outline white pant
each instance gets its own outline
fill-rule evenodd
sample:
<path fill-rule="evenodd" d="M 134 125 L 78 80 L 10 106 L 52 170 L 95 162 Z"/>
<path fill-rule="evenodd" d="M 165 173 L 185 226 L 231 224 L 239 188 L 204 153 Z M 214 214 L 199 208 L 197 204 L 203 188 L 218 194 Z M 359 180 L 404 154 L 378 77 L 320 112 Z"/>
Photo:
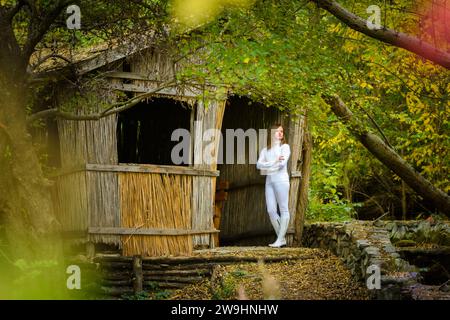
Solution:
<path fill-rule="evenodd" d="M 281 217 L 289 218 L 289 210 L 288 206 L 289 202 L 289 191 L 290 185 L 289 180 L 285 182 L 277 182 L 267 183 L 266 181 L 265 190 L 266 204 L 268 213 L 271 219 L 276 219 L 279 217 L 277 211 L 277 203 L 280 209 L 280 213 Z"/>

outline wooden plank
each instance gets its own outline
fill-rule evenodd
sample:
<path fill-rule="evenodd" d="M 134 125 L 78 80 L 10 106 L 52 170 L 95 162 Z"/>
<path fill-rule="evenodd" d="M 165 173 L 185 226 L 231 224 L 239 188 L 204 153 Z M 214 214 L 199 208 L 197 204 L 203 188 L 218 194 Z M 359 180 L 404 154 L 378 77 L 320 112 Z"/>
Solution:
<path fill-rule="evenodd" d="M 52 179 L 72 174 L 83 171 L 85 171 L 85 166 L 83 165 L 76 165 L 69 168 L 62 168 L 58 169 L 55 173 L 49 174 L 48 177 Z"/>
<path fill-rule="evenodd" d="M 128 79 L 135 80 L 143 80 L 158 81 L 155 79 L 151 79 L 143 74 L 135 72 L 127 72 L 115 71 L 111 71 L 113 72 L 109 72 L 105 73 L 105 77 L 110 78 Z"/>
<path fill-rule="evenodd" d="M 88 227 L 88 234 L 98 234 L 121 235 L 190 235 L 205 234 L 218 233 L 221 231 L 216 229 L 204 230 L 192 230 L 172 229 L 140 228 L 142 229 L 131 228 L 107 227 Z"/>
<path fill-rule="evenodd" d="M 134 294 L 138 294 L 142 292 L 143 290 L 143 278 L 142 261 L 142 257 L 137 255 L 133 257 L 133 288 Z"/>
<path fill-rule="evenodd" d="M 290 176 L 293 178 L 301 178 L 302 174 L 301 176 L 301 171 L 292 171 Z"/>
<path fill-rule="evenodd" d="M 89 171 L 121 172 L 151 173 L 172 174 L 186 175 L 203 176 L 212 176 L 214 177 L 219 176 L 219 171 L 215 170 L 192 168 L 193 167 L 169 166 L 165 165 L 129 164 L 110 165 L 100 164 L 86 164 L 86 170 Z"/>
<path fill-rule="evenodd" d="M 163 81 L 159 80 L 156 78 L 151 78 L 147 75 L 139 72 L 131 72 L 115 71 L 111 71 L 104 74 L 106 78 L 120 79 L 139 80 L 148 81 L 156 83 L 163 83 Z M 203 84 L 205 83 L 200 83 L 193 81 L 194 82 L 188 81 L 190 82 L 183 82 L 183 84 L 188 85 L 197 86 L 201 85 L 201 86 L 206 88 L 211 91 L 215 89 L 214 85 L 209 83 Z"/>
<path fill-rule="evenodd" d="M 189 165 L 192 167 L 194 163 L 194 138 L 193 140 L 194 134 L 195 116 L 197 107 L 196 103 L 191 110 L 190 119 L 190 139 L 189 158 Z"/>
<path fill-rule="evenodd" d="M 75 63 L 74 68 L 78 75 L 82 75 L 86 73 L 118 60 L 129 56 L 150 46 L 145 40 L 141 41 L 133 41 L 123 44 L 111 49 L 107 49 L 103 51 L 84 60 Z M 72 72 L 70 66 L 74 66 L 71 64 L 62 68 Z M 54 72 L 56 74 L 61 73 L 61 69 Z"/>
<path fill-rule="evenodd" d="M 210 129 L 217 129 L 216 124 L 216 119 L 217 110 L 225 104 L 215 101 L 206 101 L 200 100 L 197 105 L 196 125 L 194 129 L 194 167 L 201 170 L 217 170 L 217 163 L 218 149 L 220 138 L 219 136 L 214 136 L 214 146 L 213 150 L 204 148 L 212 142 L 203 141 L 203 134 Z M 213 227 L 214 206 L 215 186 L 215 178 L 195 177 L 193 181 L 194 195 L 194 208 L 193 212 L 195 213 L 192 217 L 192 229 L 205 229 Z M 193 237 L 194 248 L 206 246 L 212 247 L 214 244 L 211 237 L 204 235 Z M 204 161 L 206 157 L 213 162 L 210 164 Z M 209 154 L 204 154 L 204 152 L 212 152 Z"/>

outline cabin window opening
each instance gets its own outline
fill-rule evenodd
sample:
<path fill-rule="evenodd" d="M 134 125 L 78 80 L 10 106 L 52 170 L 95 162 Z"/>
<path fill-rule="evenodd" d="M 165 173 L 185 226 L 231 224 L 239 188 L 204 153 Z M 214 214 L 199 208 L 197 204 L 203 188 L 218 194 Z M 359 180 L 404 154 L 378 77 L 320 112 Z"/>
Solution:
<path fill-rule="evenodd" d="M 191 116 L 192 108 L 185 102 L 167 98 L 156 98 L 146 102 L 142 102 L 133 107 L 118 114 L 117 133 L 118 155 L 119 163 L 127 163 L 188 166 L 189 163 L 178 164 L 173 162 L 171 156 L 173 148 L 183 140 L 171 141 L 172 132 L 177 129 L 184 129 L 190 132 L 191 126 Z M 190 141 L 188 141 L 190 150 Z"/>

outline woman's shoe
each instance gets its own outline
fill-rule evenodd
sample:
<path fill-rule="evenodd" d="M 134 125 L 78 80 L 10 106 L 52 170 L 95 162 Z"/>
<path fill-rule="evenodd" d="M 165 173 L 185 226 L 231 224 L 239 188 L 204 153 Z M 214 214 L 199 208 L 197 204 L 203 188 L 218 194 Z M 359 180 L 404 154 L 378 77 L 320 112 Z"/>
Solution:
<path fill-rule="evenodd" d="M 283 239 L 279 241 L 278 239 L 273 243 L 268 245 L 271 247 L 278 248 L 286 246 L 286 241 L 287 240 Z"/>
<path fill-rule="evenodd" d="M 286 241 L 285 237 L 287 230 L 289 222 L 289 217 L 281 217 L 280 220 L 280 227 L 277 239 L 274 243 L 268 245 L 271 247 L 278 247 L 278 248 L 286 245 Z"/>

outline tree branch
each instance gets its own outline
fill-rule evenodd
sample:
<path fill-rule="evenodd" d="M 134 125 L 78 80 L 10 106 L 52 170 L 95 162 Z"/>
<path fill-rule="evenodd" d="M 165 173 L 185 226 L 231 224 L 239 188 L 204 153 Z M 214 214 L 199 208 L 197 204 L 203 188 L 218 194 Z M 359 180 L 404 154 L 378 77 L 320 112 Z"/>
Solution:
<path fill-rule="evenodd" d="M 49 9 L 46 15 L 41 19 L 37 11 L 32 15 L 30 23 L 30 31 L 26 42 L 23 48 L 23 56 L 28 59 L 31 55 L 35 49 L 36 45 L 41 41 L 44 36 L 49 30 L 51 26 L 62 12 L 64 8 L 70 4 L 76 3 L 78 1 L 68 0 L 59 0 L 53 7 Z"/>
<path fill-rule="evenodd" d="M 17 1 L 16 5 L 9 10 L 6 14 L 5 19 L 9 22 L 11 22 L 14 17 L 26 3 L 25 2 L 24 0 L 21 0 Z"/>
<path fill-rule="evenodd" d="M 392 145 L 390 143 L 388 139 L 384 133 L 381 128 L 377 123 L 375 120 L 369 113 L 365 108 L 360 105 L 359 104 L 359 108 L 361 108 L 370 120 L 374 126 L 375 126 L 377 130 L 381 135 L 383 137 L 384 141 L 390 148 L 394 149 Z"/>
<path fill-rule="evenodd" d="M 73 62 L 67 58 L 59 54 L 51 53 L 53 54 L 49 54 L 41 58 L 34 64 L 30 66 L 28 72 L 31 73 L 40 65 L 49 59 L 53 58 L 57 58 L 62 60 L 68 63 L 68 64 L 72 64 Z"/>
<path fill-rule="evenodd" d="M 436 187 L 419 173 L 396 152 L 391 148 L 381 139 L 376 135 L 370 132 L 360 124 L 353 114 L 341 99 L 337 96 L 322 96 L 326 103 L 330 105 L 332 111 L 347 127 L 352 134 L 382 163 L 396 174 L 410 187 L 418 194 L 429 202 L 434 208 L 450 217 L 450 197 L 443 191 Z"/>
<path fill-rule="evenodd" d="M 373 38 L 397 47 L 402 48 L 427 59 L 447 69 L 450 69 L 450 54 L 440 50 L 429 43 L 413 36 L 387 28 L 377 29 L 372 30 L 367 27 L 367 21 L 349 11 L 333 0 L 311 0 L 320 7 L 324 9 L 351 28 Z"/>
<path fill-rule="evenodd" d="M 83 120 L 98 120 L 105 117 L 124 111 L 138 104 L 143 100 L 164 89 L 172 87 L 177 83 L 174 81 L 170 81 L 152 90 L 136 96 L 126 101 L 112 104 L 110 108 L 106 109 L 99 113 L 95 113 L 86 115 L 79 115 L 68 112 L 62 111 L 57 108 L 48 109 L 36 113 L 32 115 L 27 118 L 27 123 L 31 123 L 39 119 L 51 117 L 55 117 L 62 118 L 68 120 L 82 121 Z"/>

